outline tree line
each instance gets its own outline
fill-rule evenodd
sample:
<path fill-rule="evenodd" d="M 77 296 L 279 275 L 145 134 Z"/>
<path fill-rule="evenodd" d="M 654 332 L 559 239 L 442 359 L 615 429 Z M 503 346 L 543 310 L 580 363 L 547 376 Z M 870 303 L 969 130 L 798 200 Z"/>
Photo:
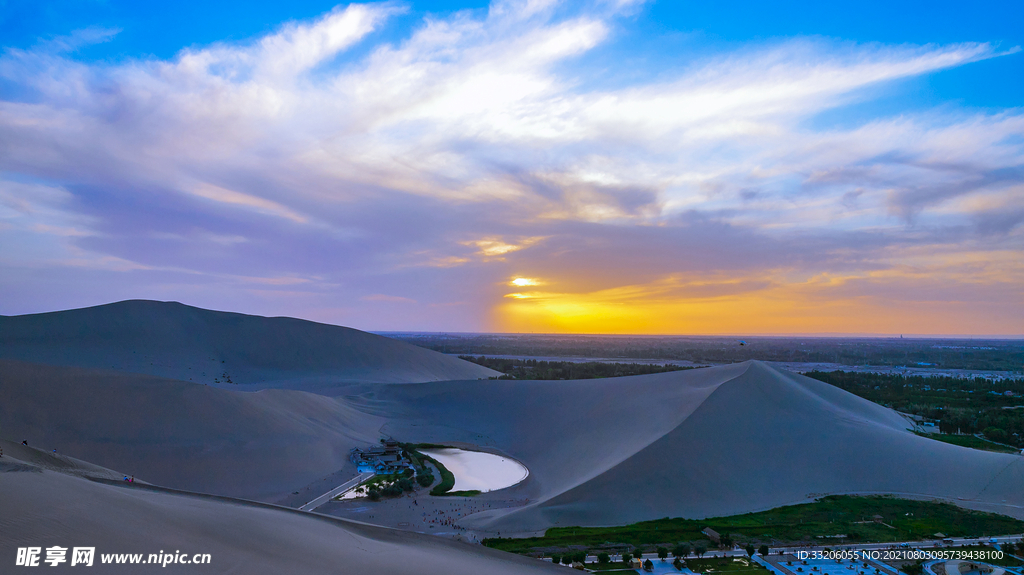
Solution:
<path fill-rule="evenodd" d="M 496 379 L 543 380 L 593 379 L 669 372 L 695 368 L 671 364 L 658 365 L 654 364 L 628 363 L 550 361 L 528 359 L 497 358 L 482 356 L 458 356 L 462 359 L 504 373 Z"/>

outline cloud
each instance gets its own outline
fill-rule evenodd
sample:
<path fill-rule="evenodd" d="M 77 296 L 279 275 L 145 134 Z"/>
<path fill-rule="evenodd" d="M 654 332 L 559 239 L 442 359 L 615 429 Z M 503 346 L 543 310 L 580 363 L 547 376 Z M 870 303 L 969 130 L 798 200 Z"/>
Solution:
<path fill-rule="evenodd" d="M 327 319 L 371 328 L 502 329 L 511 316 L 494 310 L 592 294 L 589 301 L 647 286 L 617 305 L 657 314 L 655 302 L 689 302 L 738 290 L 796 295 L 813 278 L 859 278 L 817 285 L 824 293 L 926 284 L 929 275 L 904 274 L 901 285 L 883 279 L 885 270 L 903 270 L 922 253 L 953 259 L 960 253 L 1020 253 L 1024 116 L 1017 110 L 978 112 L 949 107 L 875 118 L 844 128 L 815 129 L 818 115 L 869 99 L 881 85 L 1007 54 L 986 43 L 898 46 L 800 38 L 739 46 L 730 52 L 692 58 L 685 68 L 649 71 L 654 79 L 611 85 L 602 74 L 576 64 L 598 46 L 613 47 L 638 8 L 632 3 L 606 2 L 569 6 L 555 2 L 501 1 L 485 11 L 426 17 L 396 42 L 374 35 L 405 9 L 395 3 L 342 5 L 310 21 L 290 22 L 254 41 L 185 48 L 173 58 L 87 63 L 74 59 L 74 42 L 106 40 L 106 31 L 84 32 L 65 46 L 3 51 L 0 76 L 31 96 L 0 104 L 0 239 L 32 256 L 3 258 L 6 274 L 25 278 L 19 293 L 30 294 L 33 280 L 20 266 L 63 268 L 78 260 L 130 262 L 140 293 L 186 290 L 202 301 L 226 302 L 243 277 L 285 283 L 310 297 L 294 311 L 289 300 L 253 300 L 254 311 L 277 314 L 339 313 Z M 402 303 L 402 313 L 388 317 L 334 304 L 336 299 Z M 543 278 L 547 297 L 525 289 L 522 298 L 505 298 L 509 277 Z M 367 299 L 408 292 L 415 285 L 416 301 Z"/>
<path fill-rule="evenodd" d="M 393 296 L 381 294 L 373 294 L 359 298 L 363 301 L 380 302 L 412 303 L 416 303 L 416 301 L 409 298 L 398 296 Z"/>
<path fill-rule="evenodd" d="M 211 184 L 201 182 L 191 188 L 190 193 L 199 197 L 221 203 L 244 206 L 251 208 L 258 212 L 282 217 L 298 223 L 305 223 L 308 219 L 276 202 L 227 189 Z"/>

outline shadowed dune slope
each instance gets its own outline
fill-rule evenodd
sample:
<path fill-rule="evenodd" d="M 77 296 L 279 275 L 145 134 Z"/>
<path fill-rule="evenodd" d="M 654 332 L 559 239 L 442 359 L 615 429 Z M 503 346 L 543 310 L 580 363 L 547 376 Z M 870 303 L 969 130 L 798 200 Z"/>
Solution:
<path fill-rule="evenodd" d="M 502 533 L 533 531 L 555 525 L 614 525 L 669 516 L 697 518 L 743 513 L 807 501 L 828 493 L 893 493 L 916 497 L 953 499 L 959 505 L 1024 517 L 1024 457 L 967 449 L 915 436 L 901 415 L 816 380 L 774 369 L 757 361 L 723 367 L 627 378 L 578 382 L 506 382 L 489 382 L 486 393 L 453 381 L 387 390 L 409 408 L 407 421 L 392 421 L 389 426 L 395 433 L 427 435 L 431 440 L 477 442 L 521 460 L 531 471 L 530 478 L 509 492 L 532 501 L 525 508 L 484 512 L 470 517 L 464 524 Z M 450 406 L 452 396 L 473 404 L 471 414 Z"/>
<path fill-rule="evenodd" d="M 30 445 L 67 454 L 159 484 L 175 488 L 263 500 L 272 500 L 348 464 L 348 452 L 353 446 L 377 442 L 383 419 L 350 408 L 342 400 L 310 393 L 275 389 L 247 393 L 143 375 L 51 366 L 0 360 L 0 431 L 10 439 L 27 439 Z"/>
<path fill-rule="evenodd" d="M 26 464 L 25 470 L 0 473 L 0 561 L 12 566 L 18 547 L 68 546 L 68 561 L 54 571 L 80 572 L 82 566 L 70 567 L 71 546 L 92 546 L 97 548 L 93 566 L 86 568 L 86 573 L 118 573 L 152 571 L 175 573 L 315 574 L 362 573 L 417 574 L 421 573 L 480 574 L 502 575 L 556 573 L 563 569 L 544 562 L 440 538 L 294 512 L 206 498 L 151 491 L 134 487 L 103 484 L 50 471 L 32 472 Z M 211 563 L 203 565 L 134 566 L 101 564 L 102 553 L 143 553 L 142 561 L 159 552 L 210 553 Z M 49 573 L 52 568 L 40 562 Z"/>
<path fill-rule="evenodd" d="M 117 471 L 112 470 L 60 453 L 55 453 L 30 446 L 25 446 L 18 442 L 0 439 L 0 447 L 4 456 L 0 459 L 0 473 L 25 471 L 38 472 L 47 470 L 73 476 L 113 480 L 121 480 L 124 475 Z"/>
<path fill-rule="evenodd" d="M 558 525 L 614 525 L 669 516 L 697 518 L 748 512 L 808 501 L 823 494 L 892 493 L 906 496 L 949 499 L 962 506 L 1024 517 L 1024 457 L 972 450 L 915 436 L 900 414 L 823 383 L 755 362 L 642 376 L 578 381 L 450 381 L 350 386 L 351 396 L 331 397 L 293 390 L 234 391 L 141 375 L 0 361 L 0 419 L 5 437 L 24 436 L 45 449 L 50 448 L 169 487 L 269 501 L 346 467 L 350 448 L 375 443 L 383 432 L 403 441 L 465 445 L 511 456 L 529 467 L 530 475 L 521 484 L 480 497 L 528 499 L 526 507 L 485 511 L 466 518 L 461 525 L 503 534 L 531 532 Z"/>
<path fill-rule="evenodd" d="M 272 318 L 206 310 L 172 302 L 134 300 L 75 310 L 17 316 L 0 316 L 0 358 L 56 365 L 108 369 L 245 389 L 284 387 L 316 391 L 342 382 L 380 382 L 399 383 L 482 378 L 499 375 L 491 370 L 460 359 L 387 338 L 348 328 L 289 318 Z"/>

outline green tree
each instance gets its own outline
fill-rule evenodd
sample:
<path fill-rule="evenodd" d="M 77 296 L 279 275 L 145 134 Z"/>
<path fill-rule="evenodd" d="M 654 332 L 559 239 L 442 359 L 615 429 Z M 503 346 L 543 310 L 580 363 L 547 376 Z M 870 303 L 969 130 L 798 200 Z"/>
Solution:
<path fill-rule="evenodd" d="M 694 552 L 698 558 L 702 558 L 702 557 L 707 551 L 707 543 L 701 542 L 696 544 L 694 548 Z"/>
<path fill-rule="evenodd" d="M 674 547 L 672 552 L 674 557 L 687 557 L 690 553 L 690 545 L 681 543 Z"/>
<path fill-rule="evenodd" d="M 679 571 L 681 571 L 684 565 L 682 559 L 678 556 L 676 556 L 673 563 L 674 568 L 675 568 Z"/>
<path fill-rule="evenodd" d="M 657 550 L 657 555 L 659 559 L 664 560 L 668 557 L 669 553 L 668 549 L 664 547 L 658 547 Z"/>
<path fill-rule="evenodd" d="M 923 564 L 919 559 L 916 563 L 910 564 L 906 564 L 900 569 L 908 575 L 922 575 L 924 571 Z"/>
<path fill-rule="evenodd" d="M 562 556 L 561 560 L 562 564 L 567 565 L 571 565 L 573 559 L 569 554 Z"/>
<path fill-rule="evenodd" d="M 610 562 L 610 558 L 609 554 L 605 552 L 600 552 L 597 557 L 597 560 L 600 565 L 606 565 Z"/>
<path fill-rule="evenodd" d="M 374 489 L 370 489 L 368 493 L 368 496 L 371 501 L 379 501 L 381 497 L 381 493 L 378 490 Z"/>
<path fill-rule="evenodd" d="M 653 562 L 649 559 L 647 559 L 643 564 L 643 569 L 646 571 L 653 571 Z"/>
<path fill-rule="evenodd" d="M 758 553 L 763 556 L 768 556 L 770 552 L 769 546 L 765 545 L 761 545 L 758 550 Z"/>
<path fill-rule="evenodd" d="M 1007 438 L 1007 433 L 1002 429 L 995 427 L 988 427 L 983 430 L 984 436 L 993 441 L 1000 442 L 1005 442 Z"/>
<path fill-rule="evenodd" d="M 552 563 L 556 565 L 560 563 L 561 557 L 557 555 L 552 555 L 551 559 Z"/>
<path fill-rule="evenodd" d="M 753 545 L 748 543 L 745 547 L 745 550 L 748 555 L 748 557 L 752 558 L 753 554 L 755 553 L 755 549 Z"/>

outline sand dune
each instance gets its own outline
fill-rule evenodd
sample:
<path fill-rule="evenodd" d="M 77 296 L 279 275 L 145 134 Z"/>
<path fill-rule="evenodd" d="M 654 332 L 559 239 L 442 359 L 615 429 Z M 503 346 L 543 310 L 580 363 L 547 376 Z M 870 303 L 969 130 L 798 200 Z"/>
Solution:
<path fill-rule="evenodd" d="M 427 441 L 463 441 L 488 445 L 523 462 L 531 471 L 528 480 L 508 490 L 509 497 L 529 498 L 532 504 L 515 510 L 495 510 L 474 515 L 462 524 L 485 530 L 508 532 L 532 531 L 555 525 L 611 525 L 671 516 L 695 518 L 735 514 L 806 501 L 830 493 L 896 493 L 908 496 L 950 499 L 960 505 L 1024 517 L 1024 457 L 966 449 L 919 437 L 907 431 L 907 421 L 892 411 L 815 380 L 777 370 L 755 361 L 726 367 L 626 378 L 577 382 L 488 382 L 487 389 L 458 382 L 387 388 L 393 401 L 405 409 L 403 418 L 393 418 L 387 429 L 397 435 L 425 436 Z M 471 412 L 452 405 L 451 396 L 474 406 Z"/>
<path fill-rule="evenodd" d="M 323 392 L 342 382 L 382 382 L 397 383 L 486 378 L 498 374 L 492 370 L 452 357 L 391 339 L 348 328 L 289 318 L 272 318 L 206 310 L 171 302 L 134 300 L 81 309 L 19 316 L 0 316 L 0 358 L 55 365 L 119 370 L 245 390 L 279 387 Z"/>
<path fill-rule="evenodd" d="M 0 561 L 13 567 L 17 547 L 96 547 L 93 566 L 73 566 L 66 562 L 57 569 L 95 573 L 121 573 L 156 569 L 170 573 L 327 574 L 352 572 L 410 574 L 428 572 L 474 575 L 484 573 L 497 575 L 563 572 L 564 568 L 530 559 L 430 536 L 392 530 L 303 513 L 207 498 L 152 491 L 138 486 L 99 483 L 13 461 L 6 451 L 2 462 L 23 466 L 21 470 L 0 472 Z M 202 565 L 133 566 L 102 563 L 102 554 L 142 553 L 143 561 L 160 552 L 182 551 L 190 558 L 195 554 L 210 554 L 210 563 Z M 48 573 L 53 568 L 42 563 Z"/>
<path fill-rule="evenodd" d="M 10 439 L 27 439 L 30 445 L 70 455 L 162 485 L 190 490 L 272 501 L 315 482 L 314 490 L 328 486 L 319 479 L 340 470 L 356 473 L 347 456 L 352 446 L 376 442 L 384 419 L 354 409 L 338 399 L 290 390 L 269 390 L 247 393 L 135 374 L 49 366 L 0 360 L 0 419 L 3 435 Z"/>
<path fill-rule="evenodd" d="M 609 525 L 672 516 L 699 518 L 760 510 L 836 493 L 893 493 L 906 496 L 949 499 L 960 505 L 1024 517 L 1024 457 L 961 448 L 913 435 L 901 415 L 828 385 L 755 362 L 681 372 L 587 381 L 452 381 L 348 386 L 348 395 L 331 397 L 293 390 L 235 391 L 140 375 L 0 362 L 0 417 L 7 437 L 24 435 L 32 441 L 160 485 L 275 502 L 294 490 L 303 491 L 295 505 L 308 501 L 318 485 L 326 491 L 354 473 L 346 459 L 349 448 L 375 442 L 383 432 L 405 441 L 461 445 L 512 457 L 529 468 L 529 476 L 517 486 L 479 496 L 530 501 L 525 507 L 486 510 L 461 522 L 482 532 L 525 533 L 556 525 Z M 337 482 L 322 479 L 333 472 Z"/>

